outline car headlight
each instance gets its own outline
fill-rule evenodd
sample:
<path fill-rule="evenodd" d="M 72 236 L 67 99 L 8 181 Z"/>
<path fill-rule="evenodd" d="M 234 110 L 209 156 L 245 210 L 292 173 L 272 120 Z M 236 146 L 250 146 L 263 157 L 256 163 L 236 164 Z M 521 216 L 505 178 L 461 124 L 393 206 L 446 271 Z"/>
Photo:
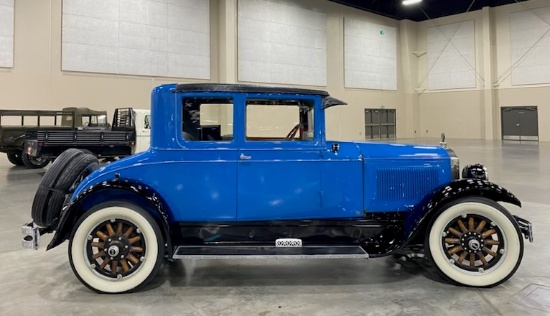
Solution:
<path fill-rule="evenodd" d="M 468 165 L 463 168 L 462 172 L 462 176 L 463 178 L 467 178 L 485 180 L 489 180 L 487 168 L 481 164 L 474 164 L 472 165 Z"/>
<path fill-rule="evenodd" d="M 455 152 L 452 149 L 446 148 L 446 150 L 450 157 L 451 168 L 451 172 L 452 180 L 455 180 L 460 178 L 460 164 L 459 159 Z"/>

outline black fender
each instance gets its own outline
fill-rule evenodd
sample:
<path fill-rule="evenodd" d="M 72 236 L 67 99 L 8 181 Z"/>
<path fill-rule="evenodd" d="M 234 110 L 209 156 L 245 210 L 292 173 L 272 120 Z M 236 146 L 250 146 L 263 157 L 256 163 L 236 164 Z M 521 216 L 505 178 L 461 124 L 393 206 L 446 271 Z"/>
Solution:
<path fill-rule="evenodd" d="M 405 227 L 405 241 L 404 245 L 409 244 L 419 233 L 424 231 L 427 225 L 433 216 L 440 207 L 456 199 L 464 197 L 475 196 L 484 197 L 499 202 L 504 202 L 516 205 L 521 207 L 521 202 L 516 196 L 506 189 L 489 181 L 480 179 L 460 179 L 452 182 L 445 186 L 439 188 L 428 194 L 422 202 L 415 206 L 406 220 Z"/>
<path fill-rule="evenodd" d="M 161 226 L 164 234 L 166 246 L 166 250 L 172 249 L 171 244 L 171 233 L 170 224 L 171 218 L 166 203 L 155 190 L 134 180 L 121 179 L 117 177 L 111 180 L 101 182 L 81 191 L 75 199 L 63 207 L 59 221 L 53 226 L 56 226 L 53 238 L 47 247 L 47 250 L 53 249 L 68 239 L 72 231 L 73 227 L 82 214 L 82 210 L 81 206 L 83 201 L 87 198 L 100 193 L 101 191 L 114 190 L 123 191 L 141 196 L 147 202 L 151 209 L 155 210 L 157 214 L 151 214 L 158 218 L 158 222 Z"/>

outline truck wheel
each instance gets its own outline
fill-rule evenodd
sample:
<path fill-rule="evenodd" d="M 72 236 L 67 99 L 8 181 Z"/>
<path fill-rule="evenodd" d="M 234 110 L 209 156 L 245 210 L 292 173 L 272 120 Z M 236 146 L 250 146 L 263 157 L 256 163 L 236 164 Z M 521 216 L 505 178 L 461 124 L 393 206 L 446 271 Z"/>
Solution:
<path fill-rule="evenodd" d="M 24 152 L 23 152 L 21 156 L 22 163 L 28 168 L 35 169 L 43 168 L 43 167 L 47 166 L 50 162 L 50 160 L 42 157 L 35 157 L 31 156 Z"/>
<path fill-rule="evenodd" d="M 486 287 L 493 287 L 506 281 L 516 272 L 522 260 L 524 247 L 523 240 L 518 224 L 506 209 L 499 204 L 489 199 L 478 197 L 468 197 L 451 202 L 436 213 L 429 224 L 425 242 L 426 253 L 440 273 L 446 279 L 465 286 Z"/>
<path fill-rule="evenodd" d="M 44 176 L 41 181 L 35 195 L 31 210 L 32 217 L 35 224 L 42 227 L 48 227 L 58 218 L 66 198 L 84 178 L 100 167 L 96 157 L 88 155 L 77 149 L 68 149 L 58 157 Z"/>
<path fill-rule="evenodd" d="M 22 160 L 21 153 L 7 153 L 7 158 L 9 162 L 16 166 L 20 166 L 24 165 Z"/>
<path fill-rule="evenodd" d="M 78 149 L 80 150 L 84 153 L 86 154 L 93 155 L 95 156 L 92 151 L 91 151 L 87 149 Z"/>
<path fill-rule="evenodd" d="M 152 216 L 146 211 L 132 204 L 120 202 L 107 202 L 99 205 L 84 214 L 79 220 L 73 229 L 68 248 L 69 260 L 73 271 L 77 277 L 85 286 L 99 293 L 122 293 L 138 289 L 146 284 L 156 275 L 162 262 L 164 241 L 160 228 Z"/>

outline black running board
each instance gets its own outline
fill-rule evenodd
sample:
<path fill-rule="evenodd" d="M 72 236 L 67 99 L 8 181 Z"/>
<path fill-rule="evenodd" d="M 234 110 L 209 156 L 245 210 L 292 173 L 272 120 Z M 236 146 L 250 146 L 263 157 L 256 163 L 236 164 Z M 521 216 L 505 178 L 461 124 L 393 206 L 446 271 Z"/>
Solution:
<path fill-rule="evenodd" d="M 286 259 L 316 259 L 333 258 L 338 259 L 347 258 L 368 259 L 369 255 L 360 246 L 320 245 L 308 245 L 297 247 L 256 246 L 243 245 L 233 246 L 224 245 L 222 246 L 178 246 L 174 254 L 173 259 L 263 259 L 267 258 Z"/>

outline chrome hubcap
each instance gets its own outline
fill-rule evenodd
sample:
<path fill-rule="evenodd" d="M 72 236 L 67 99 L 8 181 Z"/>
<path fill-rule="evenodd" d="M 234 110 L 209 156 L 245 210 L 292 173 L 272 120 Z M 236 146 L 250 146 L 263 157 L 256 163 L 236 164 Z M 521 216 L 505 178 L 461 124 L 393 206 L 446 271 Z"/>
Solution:
<path fill-rule="evenodd" d="M 111 246 L 110 248 L 109 246 L 108 252 L 109 256 L 114 257 L 118 256 L 119 252 L 120 252 L 118 247 L 116 246 Z"/>
<path fill-rule="evenodd" d="M 480 248 L 480 242 L 476 240 L 470 240 L 468 244 L 469 248 L 474 251 L 478 251 Z"/>

